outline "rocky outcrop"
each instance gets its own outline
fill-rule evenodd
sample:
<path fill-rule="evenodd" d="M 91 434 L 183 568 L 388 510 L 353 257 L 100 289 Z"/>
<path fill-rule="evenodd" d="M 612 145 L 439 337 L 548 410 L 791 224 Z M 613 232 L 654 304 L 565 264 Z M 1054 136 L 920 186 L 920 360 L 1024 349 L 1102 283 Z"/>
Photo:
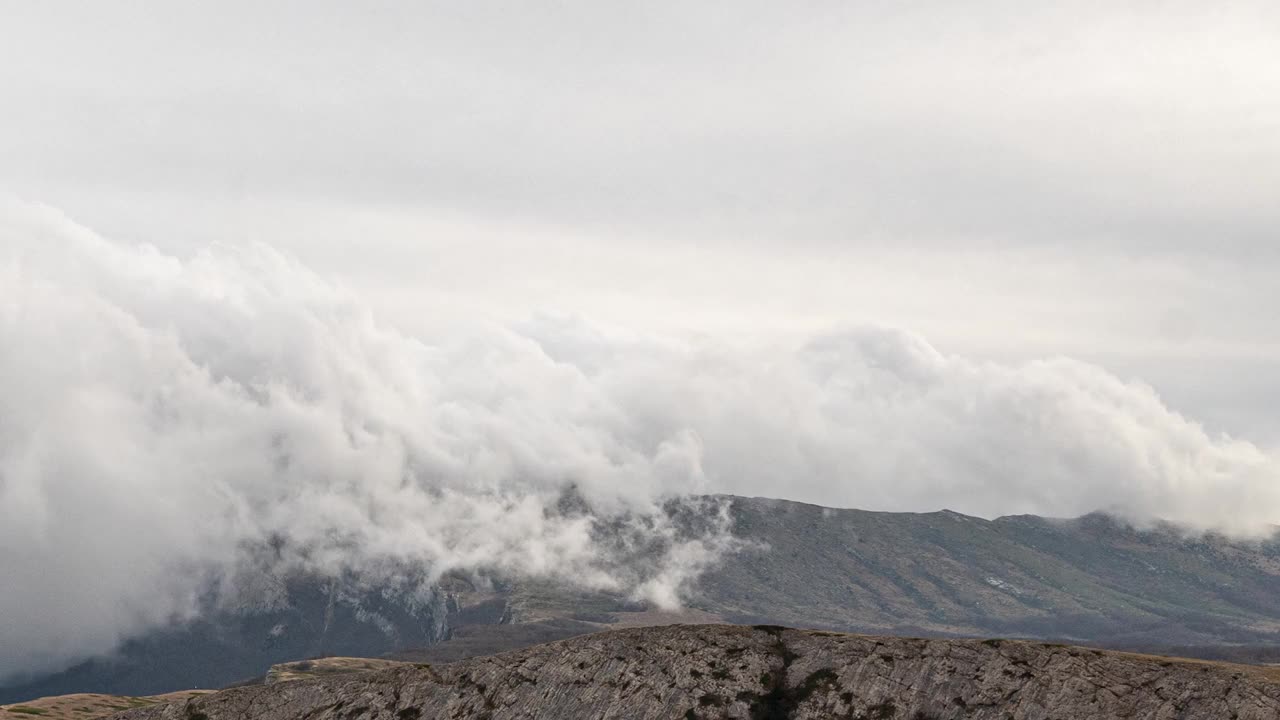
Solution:
<path fill-rule="evenodd" d="M 778 628 L 709 625 L 630 629 L 585 636 L 499 655 L 439 666 L 413 665 L 357 676 L 318 679 L 234 689 L 180 703 L 129 711 L 116 716 L 120 720 L 361 720 L 425 720 L 437 718 L 649 718 L 746 718 L 762 720 L 836 718 L 867 720 L 1079 720 L 1083 718 L 1150 718 L 1160 720 L 1272 720 L 1280 716 L 1280 682 L 1265 668 L 1197 662 L 1016 641 L 934 640 L 862 636 Z"/>

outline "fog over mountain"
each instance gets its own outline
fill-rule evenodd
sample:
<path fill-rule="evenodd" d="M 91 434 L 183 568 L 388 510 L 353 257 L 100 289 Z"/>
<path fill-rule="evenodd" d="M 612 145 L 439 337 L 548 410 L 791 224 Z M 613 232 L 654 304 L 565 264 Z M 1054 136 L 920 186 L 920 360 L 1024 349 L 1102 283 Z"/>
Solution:
<path fill-rule="evenodd" d="M 1064 357 L 1007 365 L 944 354 L 907 329 L 843 327 L 790 344 L 738 345 L 704 338 L 640 335 L 568 318 L 535 316 L 523 324 L 419 337 L 381 323 L 355 293 L 267 246 L 215 245 L 183 259 L 146 246 L 104 239 L 53 209 L 9 199 L 0 214 L 0 388 L 6 401 L 0 438 L 0 563 L 6 575 L 0 598 L 0 674 L 50 668 L 112 647 L 121 637 L 193 612 L 198 594 L 226 579 L 260 547 L 282 548 L 285 563 L 326 573 L 350 569 L 392 576 L 409 561 L 430 579 L 452 569 L 555 576 L 672 606 L 701 569 L 733 545 L 722 532 L 681 539 L 653 511 L 663 498 L 705 492 L 769 495 L 873 509 L 930 510 L 944 507 L 989 517 L 1013 512 L 1068 516 L 1106 508 L 1138 521 L 1156 517 L 1241 534 L 1259 532 L 1278 519 L 1277 457 L 1246 441 L 1210 435 L 1193 421 L 1168 410 L 1153 389 Z M 644 566 L 621 562 L 616 539 L 601 543 L 592 523 L 625 516 L 627 543 L 666 537 L 659 562 Z M 571 486 L 594 515 L 556 511 Z"/>
<path fill-rule="evenodd" d="M 220 603 L 278 601 L 251 578 L 265 568 L 410 591 L 450 574 L 545 577 L 663 606 L 679 605 L 711 567 L 742 548 L 716 495 L 760 496 L 863 509 L 1068 517 L 1102 509 L 1141 526 L 1156 518 L 1253 539 L 1280 522 L 1280 203 L 1280 4 L 1263 0 L 1136 2 L 771 2 L 341 3 L 288 0 L 112 4 L 54 0 L 5 7 L 0 46 L 0 678 L 57 669 Z M 696 503 L 700 526 L 670 520 L 680 503 Z M 323 587 L 309 583 L 307 610 L 323 618 Z"/>

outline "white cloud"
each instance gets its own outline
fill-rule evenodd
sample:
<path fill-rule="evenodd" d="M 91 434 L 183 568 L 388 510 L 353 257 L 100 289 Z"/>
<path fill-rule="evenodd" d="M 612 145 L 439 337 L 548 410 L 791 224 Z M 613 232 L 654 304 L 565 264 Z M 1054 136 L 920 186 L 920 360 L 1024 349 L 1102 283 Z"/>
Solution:
<path fill-rule="evenodd" d="M 1280 387 L 1269 368 L 1280 361 L 1280 327 L 1266 310 L 1279 304 L 1280 208 L 1272 199 L 1280 176 L 1280 46 L 1273 39 L 1280 6 L 1268 0 L 1033 3 L 988 0 L 966 3 L 647 3 L 643 8 L 578 2 L 544 5 L 414 3 L 391 6 L 231 0 L 195 7 L 143 1 L 128 8 L 56 0 L 13 7 L 0 26 L 1 188 L 56 205 L 111 237 L 148 240 L 180 257 L 210 241 L 262 239 L 356 285 L 370 304 L 415 319 L 423 306 L 513 315 L 548 306 L 617 324 L 797 333 L 862 321 L 911 328 L 939 346 L 975 357 L 1025 358 L 1061 352 L 1154 382 L 1174 408 L 1260 442 L 1280 444 Z"/>
<path fill-rule="evenodd" d="M 869 327 L 816 335 L 794 346 L 750 346 L 676 337 L 645 337 L 568 318 L 537 316 L 515 327 L 477 327 L 435 336 L 411 335 L 379 322 L 357 295 L 267 247 L 213 247 L 184 258 L 106 240 L 46 209 L 9 201 L 0 210 L 0 557 L 6 578 L 0 593 L 0 672 L 47 667 L 111 647 L 124 635 L 190 613 L 203 581 L 236 567 L 247 544 L 282 534 L 318 569 L 413 561 L 435 573 L 461 567 L 564 576 L 601 587 L 629 588 L 666 604 L 725 546 L 722 535 L 680 544 L 670 525 L 646 513 L 671 494 L 717 492 L 766 495 L 875 509 L 930 510 L 942 507 L 988 516 L 1014 512 L 1072 515 L 1102 508 L 1249 534 L 1280 518 L 1277 458 L 1249 443 L 1211 435 L 1166 407 L 1150 387 L 1119 379 L 1096 366 L 1063 358 L 1001 364 L 948 355 L 907 331 Z M 571 483 L 604 518 L 636 510 L 627 543 L 666 541 L 660 562 L 637 569 L 611 562 L 615 540 L 592 535 L 591 520 L 547 511 Z"/>
<path fill-rule="evenodd" d="M 0 597 L 0 672 L 34 669 L 111 647 L 120 636 L 192 611 L 194 597 L 210 574 L 234 567 L 246 545 L 280 534 L 307 554 L 294 560 L 325 571 L 385 559 L 420 563 L 432 578 L 453 568 L 559 575 L 596 587 L 646 587 L 663 600 L 688 579 L 689 555 L 718 552 L 716 537 L 681 545 L 669 525 L 646 528 L 643 535 L 671 539 L 672 565 L 656 564 L 650 578 L 616 565 L 592 537 L 592 520 L 547 514 L 569 482 L 605 513 L 653 511 L 655 502 L 696 475 L 698 446 L 685 431 L 640 448 L 611 433 L 608 402 L 575 368 L 552 361 L 531 340 L 503 330 L 434 345 L 378 326 L 359 301 L 268 248 L 216 248 L 183 262 L 150 249 L 112 244 L 46 210 L 6 205 L 0 230 L 5 282 L 0 287 L 0 383 L 6 401 L 0 422 L 0 562 L 6 577 Z"/>

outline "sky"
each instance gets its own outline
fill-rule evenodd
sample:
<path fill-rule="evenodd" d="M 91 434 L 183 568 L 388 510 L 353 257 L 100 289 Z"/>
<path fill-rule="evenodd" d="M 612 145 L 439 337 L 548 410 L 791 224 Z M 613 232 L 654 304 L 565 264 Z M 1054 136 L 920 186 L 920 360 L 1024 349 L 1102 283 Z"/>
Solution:
<path fill-rule="evenodd" d="M 741 493 L 885 510 L 1076 515 L 1098 509 L 1250 534 L 1280 519 L 1280 203 L 1280 6 L 1270 2 L 306 3 L 7 3 L 0 31 L 0 504 L 0 561 L 14 582 L 1 592 L 0 671 L 55 667 L 173 618 L 189 616 L 210 579 L 232 575 L 244 548 L 277 532 L 325 552 L 294 560 L 325 571 L 377 560 L 574 576 L 672 605 L 699 570 L 730 547 L 722 536 L 673 545 L 663 564 L 637 577 L 597 547 L 585 522 L 544 512 L 570 484 L 604 514 L 652 510 L 659 499 L 682 493 Z"/>
<path fill-rule="evenodd" d="M 1269 2 L 893 3 L 534 3 L 132 3 L 127 7 L 53 2 L 12 4 L 0 32 L 0 83 L 6 96 L 0 147 L 0 186 L 25 199 L 52 205 L 107 236 L 187 255 L 211 243 L 265 242 L 360 290 L 387 319 L 413 328 L 445 318 L 520 318 L 537 309 L 584 316 L 596 322 L 666 332 L 785 334 L 876 322 L 920 332 L 944 349 L 987 358 L 1077 357 L 1156 385 L 1173 405 L 1220 430 L 1276 444 L 1280 329 L 1267 310 L 1277 305 L 1280 156 L 1280 12 Z"/>

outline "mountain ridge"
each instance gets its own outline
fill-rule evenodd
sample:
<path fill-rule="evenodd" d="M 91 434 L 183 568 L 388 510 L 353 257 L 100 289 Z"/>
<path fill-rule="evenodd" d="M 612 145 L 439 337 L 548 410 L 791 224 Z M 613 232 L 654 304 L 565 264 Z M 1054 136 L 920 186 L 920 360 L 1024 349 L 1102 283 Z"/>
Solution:
<path fill-rule="evenodd" d="M 1280 543 L 1275 539 L 1241 542 L 1210 534 L 1184 535 L 1169 527 L 1136 528 L 1098 513 L 1068 520 L 1016 515 L 988 520 L 949 511 L 906 513 L 831 508 L 784 500 L 725 496 L 733 533 L 745 546 L 703 572 L 686 605 L 704 621 L 784 625 L 888 635 L 951 637 L 1024 637 L 1133 648 L 1173 647 L 1187 653 L 1208 645 L 1224 657 L 1271 657 L 1233 649 L 1280 642 Z M 335 579 L 294 578 L 280 607 L 211 615 L 189 625 L 164 629 L 130 641 L 115 658 L 92 660 L 58 674 L 0 688 L 0 703 L 78 691 L 146 695 L 192 687 L 214 687 L 263 676 L 271 665 L 327 653 L 434 662 L 453 661 L 634 623 L 669 622 L 660 617 L 644 619 L 648 608 L 624 595 L 589 591 L 546 580 L 477 578 L 454 574 L 430 589 L 430 602 L 349 587 L 335 598 Z"/>
<path fill-rule="evenodd" d="M 821 718 L 856 720 L 1061 720 L 1079 718 L 1164 717 L 1186 720 L 1263 720 L 1280 716 L 1280 673 L 1264 668 L 1166 659 L 1025 641 L 957 640 L 881 637 L 788 629 L 775 626 L 676 625 L 605 632 L 446 665 L 410 665 L 356 677 L 303 680 L 268 686 L 239 688 L 179 703 L 128 711 L 115 716 L 115 720 L 303 720 L 417 720 L 435 717 L 505 719 L 536 717 L 578 718 L 807 720 Z"/>

